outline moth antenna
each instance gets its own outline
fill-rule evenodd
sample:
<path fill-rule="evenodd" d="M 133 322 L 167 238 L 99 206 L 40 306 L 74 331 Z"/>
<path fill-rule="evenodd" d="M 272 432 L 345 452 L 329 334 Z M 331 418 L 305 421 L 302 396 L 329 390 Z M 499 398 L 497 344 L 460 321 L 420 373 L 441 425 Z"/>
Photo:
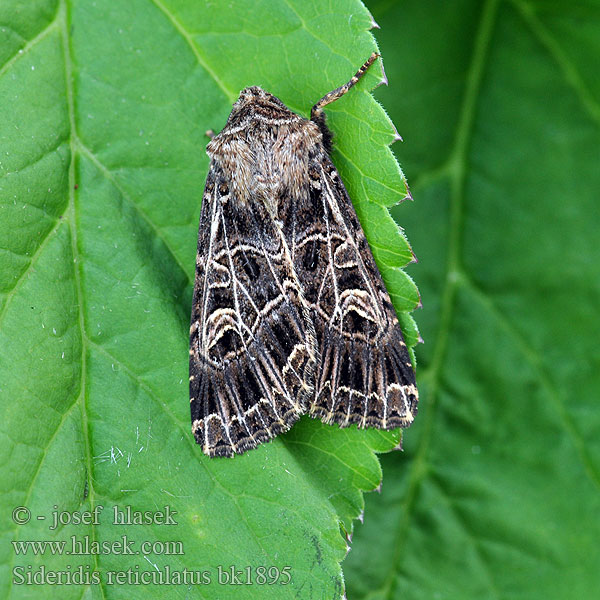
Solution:
<path fill-rule="evenodd" d="M 357 83 L 367 70 L 380 55 L 374 52 L 364 64 L 360 68 L 352 78 L 348 82 L 325 95 L 311 108 L 311 121 L 318 121 L 322 111 L 323 107 L 339 99 L 345 94 Z"/>

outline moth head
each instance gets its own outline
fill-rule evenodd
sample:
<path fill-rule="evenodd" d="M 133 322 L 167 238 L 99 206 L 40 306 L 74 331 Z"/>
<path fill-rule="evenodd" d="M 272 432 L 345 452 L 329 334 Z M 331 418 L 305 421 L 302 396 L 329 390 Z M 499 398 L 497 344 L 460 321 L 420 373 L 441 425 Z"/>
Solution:
<path fill-rule="evenodd" d="M 251 103 L 260 102 L 265 99 L 274 98 L 271 94 L 267 92 L 258 86 L 250 86 L 241 90 L 240 94 L 238 99 L 234 105 Z"/>
<path fill-rule="evenodd" d="M 276 97 L 257 86 L 252 86 L 243 89 L 240 93 L 238 100 L 234 103 L 228 121 L 229 126 L 233 123 L 239 124 L 247 121 L 266 120 L 271 120 L 275 121 L 282 120 L 298 119 L 299 117 L 292 112 Z"/>

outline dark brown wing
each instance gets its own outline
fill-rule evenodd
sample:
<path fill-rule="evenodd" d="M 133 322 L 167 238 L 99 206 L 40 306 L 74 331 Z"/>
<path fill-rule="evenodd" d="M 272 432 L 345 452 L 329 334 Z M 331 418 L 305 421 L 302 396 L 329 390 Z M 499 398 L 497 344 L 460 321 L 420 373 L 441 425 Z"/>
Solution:
<path fill-rule="evenodd" d="M 250 198 L 244 204 L 231 192 L 218 166 L 213 163 L 208 177 L 202 206 L 190 335 L 190 385 L 192 428 L 195 438 L 208 456 L 228 456 L 246 451 L 288 429 L 306 409 L 308 402 L 314 395 L 315 342 L 313 328 L 294 273 L 289 252 L 278 224 L 267 212 L 264 203 Z"/>
<path fill-rule="evenodd" d="M 412 423 L 417 407 L 417 392 L 414 372 L 395 312 L 347 192 L 331 160 L 323 153 L 317 153 L 309 166 L 309 186 L 306 203 L 298 208 L 294 228 L 288 227 L 288 235 L 293 237 L 294 264 L 306 299 L 312 306 L 319 358 L 315 384 L 315 396 L 308 413 L 328 423 L 336 422 L 342 427 L 355 423 L 360 427 L 375 427 L 385 429 L 408 426 Z"/>

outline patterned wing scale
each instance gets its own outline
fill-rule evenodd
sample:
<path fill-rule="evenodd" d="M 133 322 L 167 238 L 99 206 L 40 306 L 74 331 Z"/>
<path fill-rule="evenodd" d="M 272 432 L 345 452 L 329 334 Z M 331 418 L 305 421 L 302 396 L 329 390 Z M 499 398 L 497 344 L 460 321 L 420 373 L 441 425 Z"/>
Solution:
<path fill-rule="evenodd" d="M 356 423 L 360 427 L 373 427 L 387 429 L 410 426 L 416 413 L 417 399 L 414 372 L 395 312 L 351 202 L 337 171 L 327 155 L 319 154 L 313 158 L 309 168 L 309 186 L 304 216 L 300 209 L 298 221 L 311 224 L 304 227 L 294 226 L 294 261 L 307 301 L 312 305 L 319 357 L 315 383 L 315 395 L 309 410 L 311 416 L 320 418 L 327 423 L 336 423 L 343 427 Z"/>
<path fill-rule="evenodd" d="M 224 128 L 207 146 L 211 161 L 201 213 L 190 340 L 190 380 L 192 431 L 208 456 L 230 456 L 252 448 L 286 430 L 305 412 L 333 424 L 389 429 L 411 425 L 417 410 L 417 393 L 413 368 L 394 310 L 344 185 L 329 157 L 331 138 L 322 108 L 348 92 L 379 55 L 373 54 L 346 84 L 324 96 L 312 109 L 310 121 L 291 112 L 280 100 L 256 86 L 243 89 Z"/>
<path fill-rule="evenodd" d="M 274 221 L 267 216 L 264 204 L 243 205 L 230 190 L 219 169 L 214 168 L 207 181 L 201 213 L 190 345 L 190 380 L 192 427 L 196 440 L 209 456 L 228 456 L 248 450 L 286 430 L 306 411 L 307 401 L 315 395 L 312 386 L 315 359 L 314 336 L 308 332 L 300 294 L 283 236 Z"/>

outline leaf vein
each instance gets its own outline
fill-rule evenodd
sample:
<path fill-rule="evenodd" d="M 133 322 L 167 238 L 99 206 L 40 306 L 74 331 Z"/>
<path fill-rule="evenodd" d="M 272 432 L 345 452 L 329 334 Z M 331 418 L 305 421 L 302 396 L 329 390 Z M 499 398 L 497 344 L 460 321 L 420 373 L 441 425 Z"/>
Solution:
<path fill-rule="evenodd" d="M 194 55 L 198 63 L 211 77 L 218 87 L 224 94 L 231 104 L 236 98 L 236 94 L 229 90 L 224 83 L 208 63 L 201 55 L 197 45 L 192 38 L 190 34 L 161 1 L 162 0 L 150 0 L 165 16 L 171 23 L 175 29 L 187 43 Z"/>
<path fill-rule="evenodd" d="M 521 0 L 510 0 L 534 36 L 542 46 L 544 46 L 554 61 L 561 70 L 566 81 L 575 92 L 583 107 L 596 124 L 600 126 L 600 105 L 586 85 L 578 70 L 564 52 L 559 42 L 550 32 L 536 15 L 529 4 Z"/>
<path fill-rule="evenodd" d="M 184 266 L 171 246 L 158 227 L 124 189 L 113 174 L 87 146 L 78 138 L 77 143 L 79 148 L 94 164 L 98 168 L 105 178 L 111 182 L 126 201 L 137 211 L 140 216 L 148 225 L 152 230 L 155 236 L 163 243 L 182 272 L 188 282 L 192 281 Z"/>
<path fill-rule="evenodd" d="M 465 285 L 486 309 L 491 313 L 514 340 L 517 347 L 531 367 L 536 373 L 546 393 L 553 403 L 567 432 L 571 437 L 585 471 L 593 485 L 600 491 L 600 470 L 596 467 L 592 458 L 589 453 L 583 436 L 576 426 L 565 406 L 563 398 L 557 392 L 557 386 L 552 383 L 550 376 L 545 368 L 539 355 L 528 343 L 515 326 L 500 310 L 490 295 L 478 287 L 472 279 L 465 275 L 464 280 Z"/>
<path fill-rule="evenodd" d="M 56 219 L 56 223 L 48 232 L 34 253 L 31 257 L 29 264 L 25 270 L 21 273 L 11 289 L 5 296 L 5 302 L 0 313 L 0 324 L 2 323 L 11 301 L 14 296 L 20 287 L 24 282 L 29 272 L 33 269 L 36 262 L 49 242 L 55 235 L 63 221 Z"/>
<path fill-rule="evenodd" d="M 9 70 L 11 66 L 21 58 L 24 58 L 30 50 L 43 40 L 51 31 L 57 27 L 58 19 L 58 12 L 53 20 L 39 33 L 23 47 L 3 64 L 0 68 L 0 78 Z"/>

